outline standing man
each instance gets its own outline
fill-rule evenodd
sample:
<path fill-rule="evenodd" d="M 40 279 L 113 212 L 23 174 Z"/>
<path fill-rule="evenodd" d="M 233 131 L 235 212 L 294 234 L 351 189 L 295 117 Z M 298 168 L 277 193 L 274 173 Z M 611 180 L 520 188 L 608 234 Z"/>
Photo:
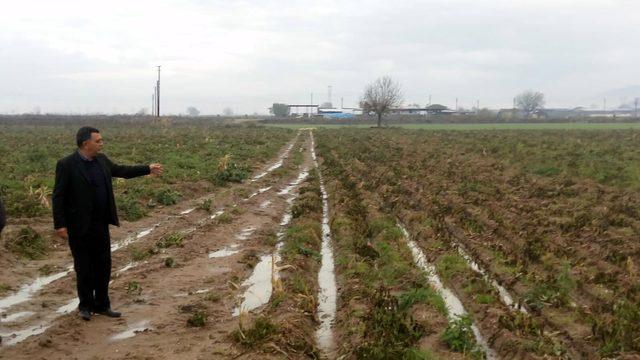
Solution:
<path fill-rule="evenodd" d="M 108 286 L 111 274 L 111 257 L 109 224 L 119 226 L 112 186 L 112 177 L 131 178 L 150 174 L 161 175 L 163 171 L 161 164 L 153 164 L 141 166 L 125 166 L 114 164 L 108 157 L 101 153 L 103 141 L 99 131 L 91 127 L 81 127 L 76 134 L 77 151 L 57 162 L 55 184 L 53 194 L 53 206 L 54 228 L 58 236 L 68 240 L 73 257 L 76 275 L 80 317 L 87 321 L 91 319 L 92 312 L 110 317 L 120 317 L 121 313 L 112 311 L 108 294 Z"/>

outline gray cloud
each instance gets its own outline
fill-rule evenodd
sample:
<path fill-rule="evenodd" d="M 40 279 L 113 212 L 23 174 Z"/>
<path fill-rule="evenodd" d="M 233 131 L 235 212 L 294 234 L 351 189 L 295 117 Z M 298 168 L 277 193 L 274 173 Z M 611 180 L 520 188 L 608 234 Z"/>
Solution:
<path fill-rule="evenodd" d="M 52 112 L 114 111 L 129 112 L 149 106 L 157 63 L 163 65 L 163 107 L 167 112 L 180 113 L 193 104 L 205 113 L 218 113 L 228 105 L 238 113 L 264 112 L 273 101 L 306 102 L 313 91 L 316 100 L 325 100 L 327 85 L 333 85 L 334 103 L 344 96 L 345 105 L 355 105 L 365 85 L 379 76 L 390 75 L 402 83 L 406 101 L 425 103 L 430 93 L 434 101 L 452 105 L 457 97 L 463 106 L 471 106 L 477 99 L 487 107 L 508 106 L 516 92 L 530 88 L 545 92 L 550 106 L 588 105 L 592 98 L 615 88 L 635 89 L 640 51 L 634 44 L 640 12 L 631 1 L 406 1 L 386 2 L 370 1 L 309 3 L 302 1 L 168 1 L 112 2 L 93 7 L 79 1 L 66 0 L 54 7 L 43 2 L 42 6 L 12 5 L 0 18 L 0 81 L 7 85 L 0 90 L 0 112 L 28 111 L 37 106 Z"/>

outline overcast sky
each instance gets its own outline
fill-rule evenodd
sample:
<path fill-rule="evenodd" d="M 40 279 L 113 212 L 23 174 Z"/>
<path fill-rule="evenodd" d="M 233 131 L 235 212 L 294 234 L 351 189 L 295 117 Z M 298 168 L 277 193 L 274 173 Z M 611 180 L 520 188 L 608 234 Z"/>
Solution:
<path fill-rule="evenodd" d="M 192 105 L 206 114 L 215 114 L 230 106 L 237 114 L 265 113 L 272 102 L 307 103 L 313 91 L 315 102 L 327 100 L 327 85 L 333 85 L 333 103 L 355 106 L 366 84 L 387 74 L 402 84 L 405 103 L 426 104 L 431 93 L 432 101 L 453 107 L 457 97 L 461 106 L 470 107 L 475 103 L 493 108 L 510 106 L 513 96 L 526 88 L 544 92 L 549 107 L 601 104 L 604 95 L 611 106 L 640 95 L 640 45 L 640 7 L 635 1 L 543 0 L 519 1 L 470 0 L 424 1 L 215 1 L 203 0 L 181 1 L 160 0 L 146 1 L 33 1 L 3 1 L 0 16 L 0 113 L 31 112 L 38 106 L 43 112 L 133 112 L 150 107 L 157 65 L 162 65 L 162 113 L 184 113 Z"/>

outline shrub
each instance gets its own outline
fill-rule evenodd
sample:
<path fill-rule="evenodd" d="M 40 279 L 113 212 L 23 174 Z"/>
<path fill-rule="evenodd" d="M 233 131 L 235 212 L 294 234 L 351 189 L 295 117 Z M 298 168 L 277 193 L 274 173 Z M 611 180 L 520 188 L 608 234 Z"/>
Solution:
<path fill-rule="evenodd" d="M 213 175 L 211 179 L 214 184 L 221 186 L 223 186 L 230 182 L 234 182 L 238 183 L 241 182 L 248 177 L 250 173 L 250 169 L 245 165 L 239 165 L 233 162 L 232 162 L 223 169 L 218 169 Z"/>
<path fill-rule="evenodd" d="M 160 190 L 156 195 L 156 200 L 159 204 L 167 206 L 176 204 L 180 199 L 182 195 L 181 193 L 167 188 Z"/>
<path fill-rule="evenodd" d="M 441 337 L 451 350 L 458 352 L 467 353 L 477 352 L 477 348 L 472 329 L 472 319 L 467 315 L 465 315 L 451 321 Z"/>
<path fill-rule="evenodd" d="M 122 214 L 124 219 L 128 221 L 135 221 L 139 220 L 144 217 L 147 213 L 144 207 L 140 203 L 139 201 L 132 197 L 125 195 L 118 199 L 117 203 L 118 211 Z"/>
<path fill-rule="evenodd" d="M 202 327 L 206 324 L 207 316 L 205 312 L 201 311 L 196 311 L 192 316 L 187 319 L 187 326 L 192 327 Z"/>
<path fill-rule="evenodd" d="M 240 327 L 232 333 L 232 338 L 238 343 L 246 347 L 252 348 L 258 344 L 263 342 L 271 336 L 276 333 L 277 329 L 276 325 L 272 323 L 268 318 L 262 316 L 255 319 L 251 327 L 247 329 L 243 329 L 242 323 L 240 323 Z"/>
<path fill-rule="evenodd" d="M 357 358 L 372 359 L 389 359 L 404 358 L 407 353 L 413 351 L 412 346 L 424 335 L 424 330 L 410 315 L 407 308 L 400 307 L 397 298 L 391 294 L 388 288 L 380 287 L 373 296 L 371 307 L 363 319 L 364 331 L 364 342 L 358 345 L 355 352 Z"/>
<path fill-rule="evenodd" d="M 181 247 L 183 246 L 184 234 L 180 232 L 174 232 L 163 236 L 156 244 L 158 248 Z"/>
<path fill-rule="evenodd" d="M 24 227 L 19 232 L 17 236 L 12 240 L 6 243 L 7 248 L 17 255 L 30 260 L 35 260 L 43 258 L 48 249 L 47 245 L 41 235 L 32 228 L 30 227 Z"/>
<path fill-rule="evenodd" d="M 211 212 L 212 206 L 212 199 L 205 199 L 197 205 L 197 208 L 204 211 Z"/>

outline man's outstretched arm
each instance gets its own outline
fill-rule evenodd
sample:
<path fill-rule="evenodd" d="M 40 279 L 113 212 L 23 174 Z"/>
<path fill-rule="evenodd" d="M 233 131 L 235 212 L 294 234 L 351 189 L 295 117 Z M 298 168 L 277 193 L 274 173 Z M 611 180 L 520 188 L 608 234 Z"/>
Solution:
<path fill-rule="evenodd" d="M 107 166 L 111 169 L 111 175 L 114 177 L 127 178 L 127 179 L 151 174 L 156 175 L 160 175 L 164 172 L 161 164 L 139 165 L 129 166 L 114 164 L 109 158 L 105 156 L 105 162 Z"/>

